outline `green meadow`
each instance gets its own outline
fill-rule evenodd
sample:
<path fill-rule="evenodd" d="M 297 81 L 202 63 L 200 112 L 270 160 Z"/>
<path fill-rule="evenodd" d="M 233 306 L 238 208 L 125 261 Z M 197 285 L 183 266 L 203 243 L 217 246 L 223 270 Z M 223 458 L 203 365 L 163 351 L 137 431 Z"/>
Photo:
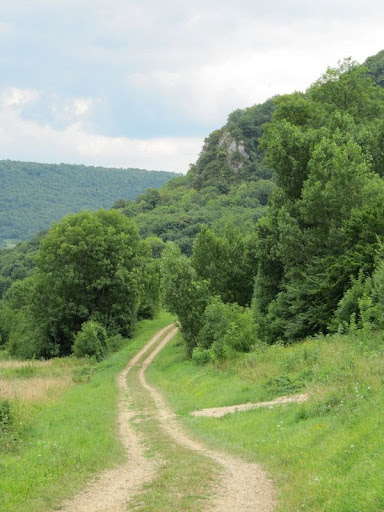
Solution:
<path fill-rule="evenodd" d="M 129 360 L 159 329 L 172 322 L 173 318 L 165 313 L 152 321 L 142 321 L 139 325 L 136 334 L 123 349 L 99 364 L 90 359 L 64 358 L 41 362 L 37 361 L 24 362 L 6 359 L 3 352 L 0 367 L 0 509 L 9 512 L 43 512 L 57 507 L 61 501 L 81 489 L 90 476 L 108 467 L 112 467 L 122 462 L 125 456 L 117 435 L 117 397 L 116 376 Z"/>
<path fill-rule="evenodd" d="M 212 448 L 227 451 L 251 461 L 259 462 L 274 480 L 279 493 L 280 505 L 278 511 L 372 512 L 384 510 L 384 447 L 382 441 L 384 433 L 383 408 L 384 350 L 383 333 L 360 333 L 352 336 L 340 335 L 310 339 L 295 345 L 259 346 L 251 353 L 221 366 L 199 366 L 185 358 L 185 349 L 179 338 L 172 342 L 155 360 L 148 372 L 151 383 L 159 387 L 191 433 Z M 307 392 L 309 396 L 307 403 L 286 405 L 229 414 L 221 418 L 191 417 L 188 412 L 203 408 L 261 401 L 298 392 Z"/>

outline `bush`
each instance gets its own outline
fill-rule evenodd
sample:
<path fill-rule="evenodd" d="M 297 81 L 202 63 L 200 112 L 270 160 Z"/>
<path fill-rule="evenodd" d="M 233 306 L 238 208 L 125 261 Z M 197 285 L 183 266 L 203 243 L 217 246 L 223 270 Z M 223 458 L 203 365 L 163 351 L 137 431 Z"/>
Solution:
<path fill-rule="evenodd" d="M 76 357 L 80 357 L 89 356 L 93 357 L 98 361 L 104 358 L 107 352 L 107 333 L 105 327 L 99 323 L 91 320 L 83 323 L 80 331 L 76 334 L 74 343 L 72 349 L 73 352 Z"/>
<path fill-rule="evenodd" d="M 59 347 L 55 342 L 48 340 L 46 326 L 42 324 L 35 323 L 34 319 L 31 316 L 29 310 L 26 308 L 13 314 L 13 326 L 8 338 L 7 348 L 10 354 L 19 358 L 26 359 L 41 358 L 39 357 L 47 358 L 56 357 L 59 353 Z"/>
<path fill-rule="evenodd" d="M 199 365 L 204 365 L 211 361 L 211 354 L 210 350 L 207 350 L 200 347 L 196 347 L 193 351 L 192 356 L 192 361 Z"/>
<path fill-rule="evenodd" d="M 230 358 L 237 352 L 248 352 L 255 341 L 255 327 L 251 311 L 236 304 L 224 304 L 219 297 L 214 297 L 210 301 L 203 315 L 203 326 L 199 334 L 198 347 L 202 350 L 206 350 L 210 349 L 213 357 L 217 359 L 226 359 Z M 195 358 L 201 359 L 202 354 L 198 351 Z"/>
<path fill-rule="evenodd" d="M 109 353 L 113 353 L 118 351 L 125 346 L 126 342 L 126 340 L 122 335 L 118 334 L 117 334 L 107 338 L 107 350 Z"/>
<path fill-rule="evenodd" d="M 379 261 L 375 270 L 372 275 L 372 291 L 371 296 L 373 303 L 373 315 L 375 323 L 379 328 L 384 328 L 384 261 Z"/>
<path fill-rule="evenodd" d="M 351 317 L 356 319 L 360 322 L 360 316 L 361 310 L 359 302 L 362 298 L 370 293 L 371 285 L 371 279 L 366 277 L 361 271 L 359 275 L 356 279 L 352 279 L 351 287 L 347 289 L 342 298 L 339 302 L 333 318 L 328 328 L 332 331 L 338 331 L 340 332 L 349 331 Z"/>

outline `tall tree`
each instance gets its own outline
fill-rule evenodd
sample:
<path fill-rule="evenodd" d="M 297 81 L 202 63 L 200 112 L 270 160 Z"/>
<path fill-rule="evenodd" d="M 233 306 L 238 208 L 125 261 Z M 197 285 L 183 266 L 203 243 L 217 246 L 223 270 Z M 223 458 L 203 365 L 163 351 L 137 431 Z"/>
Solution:
<path fill-rule="evenodd" d="M 178 247 L 170 243 L 164 251 L 161 268 L 161 272 L 163 303 L 167 310 L 178 316 L 181 332 L 186 343 L 187 349 L 187 353 L 191 355 L 198 342 L 198 335 L 203 324 L 203 314 L 209 299 L 208 283 L 199 279 L 189 260 L 181 253 Z"/>
<path fill-rule="evenodd" d="M 226 226 L 222 236 L 217 235 L 213 229 L 203 225 L 193 244 L 192 264 L 196 271 L 199 279 L 206 280 L 209 284 L 209 290 L 212 295 L 219 295 L 224 302 L 235 302 L 242 306 L 249 305 L 252 299 L 253 281 L 257 266 L 255 250 L 255 235 L 244 235 L 239 228 L 230 224 Z"/>
<path fill-rule="evenodd" d="M 381 133 L 384 116 L 384 101 L 383 90 L 376 86 L 361 67 L 347 59 L 337 68 L 328 70 L 304 95 L 298 93 L 276 99 L 276 109 L 272 122 L 265 130 L 262 142 L 268 163 L 276 169 L 278 188 L 270 201 L 268 215 L 258 226 L 258 256 L 259 264 L 254 293 L 254 308 L 259 324 L 259 335 L 270 342 L 280 338 L 289 340 L 326 330 L 339 301 L 350 284 L 350 276 L 357 277 L 360 271 L 372 270 L 377 238 L 384 235 L 382 227 L 376 219 L 384 214 L 384 204 L 378 200 L 383 190 L 383 183 L 377 173 L 380 167 L 371 164 L 380 152 L 375 141 Z M 370 241 L 359 255 L 356 244 L 361 244 L 361 237 Z M 352 234 L 352 224 L 361 235 Z"/>

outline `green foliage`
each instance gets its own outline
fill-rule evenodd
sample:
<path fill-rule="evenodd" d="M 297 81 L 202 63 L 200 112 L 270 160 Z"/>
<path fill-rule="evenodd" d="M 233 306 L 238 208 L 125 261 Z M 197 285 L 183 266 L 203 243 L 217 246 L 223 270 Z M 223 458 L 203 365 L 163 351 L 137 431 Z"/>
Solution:
<path fill-rule="evenodd" d="M 57 344 L 54 340 L 48 340 L 47 329 L 45 322 L 36 318 L 33 312 L 32 306 L 36 290 L 36 279 L 32 276 L 23 280 L 15 281 L 9 290 L 5 293 L 0 311 L 0 330 L 2 334 L 2 338 L 8 349 L 10 354 L 17 357 L 30 359 L 34 357 L 52 357 L 59 354 L 59 348 Z"/>
<path fill-rule="evenodd" d="M 9 400 L 1 400 L 0 403 L 0 436 L 1 434 L 1 430 L 10 425 L 11 425 L 13 421 L 13 417 L 11 409 L 11 405 Z"/>
<path fill-rule="evenodd" d="M 381 241 L 384 237 L 384 91 L 379 85 L 382 55 L 378 54 L 361 67 L 349 58 L 330 69 L 304 93 L 285 95 L 231 114 L 225 126 L 209 135 L 198 159 L 186 176 L 175 178 L 158 191 L 153 187 L 133 201 L 120 199 L 113 206 L 127 217 L 134 218 L 145 241 L 139 243 L 136 231 L 132 257 L 115 271 L 113 254 L 121 254 L 131 242 L 106 248 L 97 228 L 81 242 L 78 233 L 84 227 L 73 224 L 65 235 L 65 243 L 48 248 L 52 234 L 42 240 L 40 253 L 47 253 L 53 266 L 44 266 L 39 255 L 29 302 L 13 307 L 9 297 L 4 300 L 0 316 L 0 343 L 9 345 L 12 352 L 34 354 L 50 355 L 68 353 L 82 324 L 90 320 L 104 324 L 108 333 L 129 336 L 137 318 L 152 318 L 158 310 L 160 284 L 162 280 L 164 302 L 169 310 L 177 314 L 189 353 L 199 344 L 207 304 L 216 296 L 231 309 L 233 303 L 247 308 L 251 303 L 258 337 L 270 344 L 280 340 L 286 343 L 307 336 L 334 330 L 378 328 L 383 323 L 378 288 L 371 292 L 370 278 L 375 270 Z M 0 292 L 31 273 L 30 259 L 23 260 L 18 248 L 0 254 Z M 240 327 L 228 327 L 220 342 L 232 346 L 247 347 L 241 340 Z M 19 257 L 21 261 L 21 271 L 10 270 Z M 165 248 L 167 241 L 173 242 L 181 249 Z M 55 263 L 66 269 L 59 275 Z M 72 263 L 59 259 L 66 253 Z M 223 357 L 224 349 L 217 348 L 218 357 Z M 51 289 L 55 300 L 47 300 Z M 192 256 L 188 261 L 181 253 Z"/>
<path fill-rule="evenodd" d="M 272 99 L 263 104 L 233 112 L 229 117 L 226 125 L 208 136 L 196 164 L 192 165 L 186 176 L 177 178 L 169 182 L 159 190 L 151 190 L 139 196 L 136 200 L 116 203 L 128 217 L 134 217 L 143 237 L 156 236 L 163 240 L 177 243 L 184 254 L 191 255 L 193 240 L 200 230 L 202 224 L 213 227 L 217 233 L 223 230 L 229 222 L 240 227 L 243 233 L 253 232 L 254 225 L 264 214 L 268 198 L 274 188 L 273 171 L 262 162 L 264 154 L 259 143 L 265 124 L 270 120 L 275 107 Z"/>
<path fill-rule="evenodd" d="M 332 321 L 344 326 L 349 323 L 351 314 L 360 314 L 358 321 L 368 326 L 368 311 L 373 310 L 359 294 L 357 286 L 338 304 L 350 286 L 350 279 L 356 279 L 359 274 L 368 276 L 372 273 L 380 239 L 384 236 L 384 205 L 383 201 L 384 183 L 381 178 L 383 170 L 381 153 L 375 140 L 380 139 L 384 116 L 384 92 L 366 75 L 366 69 L 347 59 L 335 69 L 330 69 L 304 94 L 296 93 L 278 98 L 272 121 L 265 129 L 261 142 L 268 164 L 275 169 L 278 188 L 271 199 L 267 216 L 257 225 L 259 265 L 255 282 L 253 305 L 261 338 L 271 343 L 279 339 L 288 341 L 325 331 Z"/>
<path fill-rule="evenodd" d="M 160 257 L 165 244 L 159 239 L 152 237 L 140 243 L 137 259 L 139 278 L 139 303 L 137 315 L 139 319 L 154 318 L 159 311 L 160 299 Z"/>
<path fill-rule="evenodd" d="M 203 226 L 200 232 L 194 240 L 193 251 L 191 262 L 200 280 L 206 280 L 209 284 L 210 295 L 219 295 L 224 302 L 235 302 L 242 306 L 249 305 L 252 297 L 253 287 L 253 280 L 257 266 L 255 246 L 255 237 L 251 235 L 243 236 L 241 229 L 232 225 L 227 225 L 222 236 L 218 236 L 213 229 Z"/>
<path fill-rule="evenodd" d="M 151 245 L 140 242 L 137 229 L 133 222 L 116 210 L 108 211 L 101 210 L 93 213 L 85 212 L 67 216 L 52 228 L 42 241 L 36 260 L 35 272 L 31 277 L 15 282 L 5 294 L 0 311 L 0 333 L 11 354 L 26 358 L 65 355 L 70 353 L 77 334 L 85 323 L 87 328 L 75 342 L 76 353 L 93 355 L 99 360 L 107 351 L 106 340 L 100 346 L 92 342 L 90 331 L 95 322 L 102 324 L 110 337 L 119 334 L 127 338 L 132 335 L 138 317 L 153 317 L 158 310 L 159 296 L 159 262 L 152 257 Z"/>
<path fill-rule="evenodd" d="M 212 359 L 212 355 L 210 350 L 208 349 L 201 348 L 200 346 L 196 346 L 193 350 L 192 357 L 191 356 L 192 361 L 198 365 L 204 365 L 209 363 Z"/>
<path fill-rule="evenodd" d="M 194 360 L 201 363 L 204 358 L 202 350 L 209 351 L 214 359 L 220 360 L 229 358 L 237 352 L 247 352 L 256 341 L 255 334 L 255 328 L 251 312 L 236 304 L 224 304 L 219 297 L 213 297 L 209 302 L 205 310 L 203 317 L 203 324 L 198 337 L 198 345 L 193 354 Z"/>
<path fill-rule="evenodd" d="M 126 345 L 127 341 L 121 334 L 114 334 L 116 335 L 109 336 L 106 341 L 107 351 L 110 354 L 116 352 L 120 350 Z"/>
<path fill-rule="evenodd" d="M 308 93 L 309 97 L 314 99 L 317 103 L 322 103 L 328 111 L 337 110 L 349 113 L 359 123 L 379 117 L 383 114 L 383 96 L 382 91 L 367 74 L 367 68 L 361 66 L 350 58 L 340 62 L 338 68 L 328 68 L 326 72 L 311 88 Z"/>
<path fill-rule="evenodd" d="M 36 261 L 36 293 L 33 306 L 34 317 L 46 324 L 50 339 L 59 345 L 61 354 L 69 354 L 73 341 L 73 337 L 85 321 L 94 320 L 104 325 L 110 334 L 119 333 L 125 336 L 130 336 L 135 326 L 139 297 L 137 252 L 138 254 L 139 240 L 136 226 L 117 211 L 101 211 L 93 213 L 86 212 L 68 216 L 54 226 L 43 240 Z"/>
<path fill-rule="evenodd" d="M 348 323 L 349 325 L 352 314 L 355 319 L 359 313 L 359 300 L 370 292 L 371 284 L 370 279 L 367 279 L 361 271 L 356 279 L 352 278 L 350 288 L 348 288 L 339 302 L 333 319 L 329 329 L 334 330 L 338 330 L 342 332 L 348 329 Z"/>
<path fill-rule="evenodd" d="M 366 323 L 373 325 L 381 329 L 384 327 L 384 261 L 380 258 L 372 275 L 370 290 L 370 293 L 365 293 L 365 304 L 361 304 L 364 309 L 367 318 Z M 371 301 L 368 304 L 367 301 Z"/>
<path fill-rule="evenodd" d="M 381 87 L 384 87 L 384 49 L 375 55 L 370 57 L 366 60 L 364 64 L 368 68 L 367 75 L 372 78 L 375 83 Z"/>
<path fill-rule="evenodd" d="M 148 188 L 160 187 L 175 176 L 176 174 L 162 171 L 147 171 L 139 169 L 113 169 L 98 167 L 87 167 L 82 165 L 52 164 L 43 164 L 2 160 L 0 164 L 0 239 L 26 240 L 51 225 L 53 220 L 57 221 L 68 213 L 73 213 L 85 209 L 93 210 L 111 207 L 114 200 L 120 197 L 133 199 Z"/>
<path fill-rule="evenodd" d="M 159 190 L 160 200 L 153 209 L 143 209 L 143 202 L 127 202 L 122 211 L 125 215 L 135 220 L 143 238 L 155 237 L 162 240 L 175 242 L 181 249 L 184 254 L 190 255 L 192 251 L 193 240 L 200 230 L 202 223 L 212 227 L 220 233 L 229 222 L 241 227 L 242 232 L 249 233 L 254 230 L 254 225 L 265 212 L 265 206 L 274 186 L 273 181 L 262 179 L 253 182 L 248 181 L 236 183 L 230 186 L 226 194 L 222 193 L 214 186 L 208 186 L 196 191 L 182 182 L 177 187 L 174 182 L 179 183 L 179 180 L 173 180 Z"/>
<path fill-rule="evenodd" d="M 259 144 L 264 125 L 270 121 L 275 107 L 271 99 L 266 102 L 243 110 L 238 109 L 229 115 L 227 124 L 222 128 L 213 132 L 206 138 L 204 146 L 196 163 L 190 168 L 189 177 L 192 185 L 197 191 L 213 185 L 220 193 L 227 193 L 234 184 L 244 181 L 250 182 L 262 179 L 270 179 L 273 171 L 263 163 L 263 152 Z"/>
<path fill-rule="evenodd" d="M 0 453 L 4 454 L 13 452 L 17 446 L 18 439 L 18 435 L 17 430 L 15 427 L 15 413 L 14 415 L 13 405 L 10 400 L 0 400 Z"/>
<path fill-rule="evenodd" d="M 94 357 L 98 361 L 104 358 L 107 352 L 107 333 L 105 328 L 99 323 L 91 320 L 82 324 L 81 329 L 75 336 L 75 338 L 72 350 L 75 356 L 80 358 L 87 356 Z"/>
<path fill-rule="evenodd" d="M 0 249 L 0 299 L 13 282 L 23 279 L 31 275 L 34 267 L 34 259 L 39 247 L 41 239 L 45 236 L 46 232 L 42 232 L 27 242 L 18 244 L 16 247 L 8 249 Z"/>
<path fill-rule="evenodd" d="M 277 377 L 271 377 L 266 381 L 265 386 L 269 393 L 274 396 L 293 394 L 298 391 L 303 389 L 304 383 L 300 378 L 293 378 L 284 374 Z"/>
<path fill-rule="evenodd" d="M 72 379 L 74 383 L 78 384 L 90 382 L 92 377 L 96 372 L 98 368 L 94 365 L 84 365 L 74 369 L 72 375 Z"/>
<path fill-rule="evenodd" d="M 208 284 L 204 281 L 199 281 L 195 271 L 186 257 L 182 255 L 179 248 L 170 243 L 164 251 L 161 268 L 161 273 L 163 304 L 169 312 L 178 316 L 181 331 L 186 342 L 187 351 L 190 356 L 194 348 L 197 344 L 198 340 L 198 335 L 203 323 L 203 314 L 209 297 Z"/>

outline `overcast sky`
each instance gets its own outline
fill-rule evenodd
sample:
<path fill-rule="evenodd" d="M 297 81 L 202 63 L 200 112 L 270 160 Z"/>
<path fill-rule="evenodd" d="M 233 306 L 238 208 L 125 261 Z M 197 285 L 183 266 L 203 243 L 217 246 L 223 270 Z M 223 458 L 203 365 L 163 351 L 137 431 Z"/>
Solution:
<path fill-rule="evenodd" d="M 351 56 L 359 62 L 383 49 L 384 1 L 326 0 L 312 2 L 305 0 L 193 0 L 14 0 L 0 2 L 0 158 L 45 162 L 68 163 L 169 170 L 185 172 L 198 155 L 205 137 L 213 130 L 222 126 L 231 111 L 259 103 L 276 94 L 304 90 L 330 66 L 335 66 L 338 60 Z"/>

